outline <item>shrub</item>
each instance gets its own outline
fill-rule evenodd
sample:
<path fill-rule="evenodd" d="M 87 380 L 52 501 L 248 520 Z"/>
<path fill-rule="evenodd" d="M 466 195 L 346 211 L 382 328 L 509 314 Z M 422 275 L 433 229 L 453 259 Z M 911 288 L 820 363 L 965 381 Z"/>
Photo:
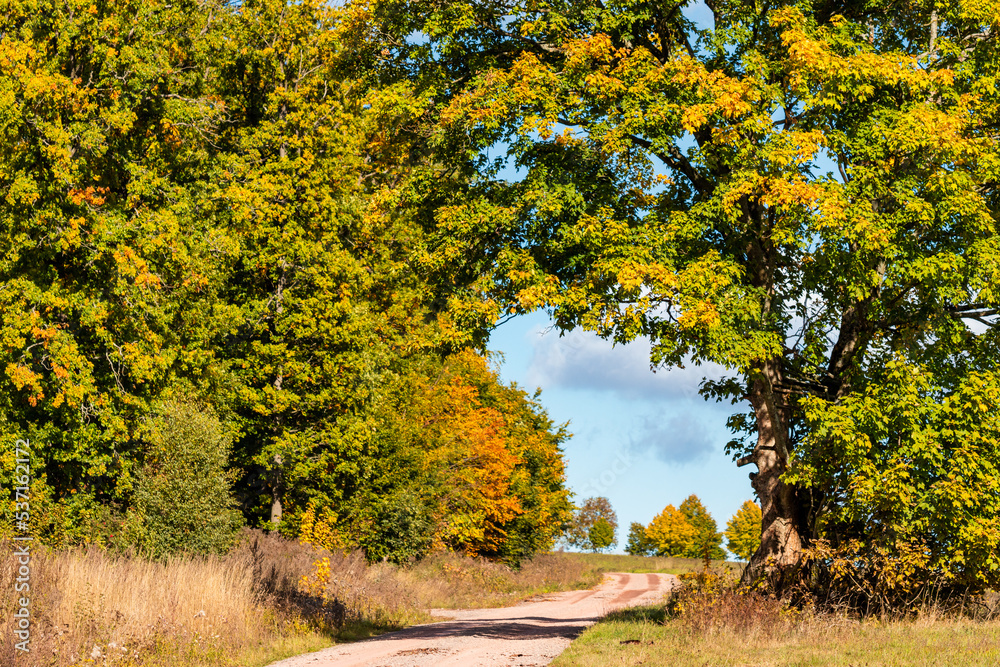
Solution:
<path fill-rule="evenodd" d="M 149 429 L 149 445 L 144 466 L 137 476 L 133 506 L 128 522 L 141 552 L 153 558 L 179 553 L 202 554 L 219 554 L 228 551 L 234 544 L 243 522 L 241 514 L 235 509 L 231 492 L 232 478 L 226 469 L 230 440 L 225 428 L 216 415 L 205 407 L 185 402 L 164 402 L 158 408 Z"/>

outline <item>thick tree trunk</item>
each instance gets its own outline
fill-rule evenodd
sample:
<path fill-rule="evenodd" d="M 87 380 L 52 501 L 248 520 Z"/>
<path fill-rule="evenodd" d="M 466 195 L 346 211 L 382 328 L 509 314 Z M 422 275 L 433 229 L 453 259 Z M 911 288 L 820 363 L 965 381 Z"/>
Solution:
<path fill-rule="evenodd" d="M 749 399 L 756 413 L 758 440 L 752 455 L 740 463 L 756 463 L 759 472 L 751 474 L 752 484 L 760 500 L 762 512 L 762 532 L 761 545 L 744 570 L 741 583 L 748 586 L 764 578 L 777 593 L 783 591 L 795 581 L 800 567 L 804 542 L 800 502 L 794 488 L 782 481 L 781 477 L 788 465 L 788 436 L 787 427 L 773 389 L 780 377 L 778 368 L 781 361 L 776 359 L 764 365 L 751 382 Z"/>

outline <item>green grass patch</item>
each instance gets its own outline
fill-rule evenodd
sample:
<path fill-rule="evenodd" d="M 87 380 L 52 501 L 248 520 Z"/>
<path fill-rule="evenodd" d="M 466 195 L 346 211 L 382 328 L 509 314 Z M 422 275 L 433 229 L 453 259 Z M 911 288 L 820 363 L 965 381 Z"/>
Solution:
<path fill-rule="evenodd" d="M 566 553 L 559 554 L 566 558 L 583 563 L 587 567 L 596 571 L 606 572 L 655 573 L 680 574 L 701 571 L 704 567 L 704 561 L 700 559 L 673 557 L 650 557 L 614 554 L 588 553 Z M 738 574 L 743 569 L 743 564 L 737 562 L 713 560 L 711 564 L 713 569 L 726 569 Z"/>

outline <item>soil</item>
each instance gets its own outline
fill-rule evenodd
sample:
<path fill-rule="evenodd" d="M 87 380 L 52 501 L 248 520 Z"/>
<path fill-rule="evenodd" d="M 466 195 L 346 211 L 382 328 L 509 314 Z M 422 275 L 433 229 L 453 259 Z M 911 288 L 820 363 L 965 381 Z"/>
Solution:
<path fill-rule="evenodd" d="M 607 612 L 629 606 L 656 603 L 677 584 L 674 575 L 612 573 L 595 589 L 538 596 L 513 607 L 469 610 L 431 610 L 432 615 L 442 618 L 440 622 L 416 626 L 360 642 L 340 645 L 275 663 L 270 667 L 407 667 L 430 666 L 481 667 L 524 667 L 548 664 L 568 646 L 573 639 Z"/>

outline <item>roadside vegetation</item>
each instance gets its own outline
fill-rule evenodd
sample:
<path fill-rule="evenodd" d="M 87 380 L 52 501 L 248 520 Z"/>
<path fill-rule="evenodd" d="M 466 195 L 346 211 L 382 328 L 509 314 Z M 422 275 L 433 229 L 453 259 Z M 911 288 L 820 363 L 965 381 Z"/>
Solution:
<path fill-rule="evenodd" d="M 506 605 L 536 594 L 593 586 L 601 578 L 599 570 L 586 561 L 563 554 L 539 554 L 516 570 L 496 562 L 441 551 L 407 567 L 387 562 L 370 564 L 359 551 L 346 555 L 255 531 L 245 531 L 237 548 L 223 556 L 180 556 L 158 561 L 115 553 L 99 548 L 36 551 L 32 558 L 32 641 L 30 654 L 17 656 L 18 666 L 123 665 L 175 665 L 179 667 L 209 665 L 263 665 L 286 657 L 430 620 L 427 609 Z M 0 633 L 11 637 L 13 601 L 7 595 L 0 598 Z M 14 590 L 15 559 L 0 560 L 0 590 Z M 14 664 L 11 642 L 0 647 L 0 665 Z"/>
<path fill-rule="evenodd" d="M 594 667 L 606 665 L 739 666 L 778 665 L 839 666 L 857 664 L 873 666 L 934 665 L 997 665 L 1000 661 L 1000 623 L 997 619 L 998 606 L 995 595 L 967 599 L 961 604 L 949 606 L 930 600 L 913 606 L 907 613 L 863 615 L 848 607 L 804 603 L 794 606 L 771 595 L 737 590 L 732 572 L 708 573 L 703 572 L 682 574 L 685 586 L 661 604 L 614 611 L 584 633 L 553 663 L 554 667 Z"/>

